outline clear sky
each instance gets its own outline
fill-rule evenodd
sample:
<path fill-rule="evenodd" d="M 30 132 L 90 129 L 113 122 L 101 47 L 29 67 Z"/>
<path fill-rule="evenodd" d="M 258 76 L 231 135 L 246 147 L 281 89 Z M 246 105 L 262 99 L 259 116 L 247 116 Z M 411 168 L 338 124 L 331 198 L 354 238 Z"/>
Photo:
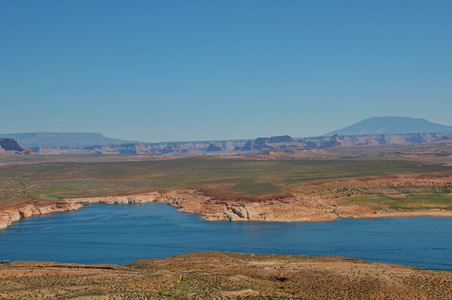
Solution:
<path fill-rule="evenodd" d="M 241 139 L 288 134 L 295 137 L 316 136 L 374 116 L 400 116 L 421 117 L 437 123 L 452 125 L 452 1 L 380 0 L 376 1 L 316 0 L 268 1 L 264 0 L 148 1 L 59 1 L 38 1 L 2 0 L 0 6 L 0 133 L 48 131 L 99 132 L 111 137 L 148 142 L 184 140 Z"/>

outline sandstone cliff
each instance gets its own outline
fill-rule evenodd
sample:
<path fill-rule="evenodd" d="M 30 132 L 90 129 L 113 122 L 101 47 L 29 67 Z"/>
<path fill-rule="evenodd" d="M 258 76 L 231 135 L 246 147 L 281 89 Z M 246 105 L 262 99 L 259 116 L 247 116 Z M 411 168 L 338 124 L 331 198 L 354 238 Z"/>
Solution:
<path fill-rule="evenodd" d="M 452 133 L 414 133 L 410 134 L 388 134 L 366 135 L 351 135 L 341 136 L 337 135 L 329 136 L 306 138 L 291 138 L 287 136 L 266 138 L 258 138 L 254 141 L 249 141 L 242 147 L 236 147 L 235 150 L 241 152 L 248 151 L 271 150 L 302 149 L 323 149 L 337 147 L 366 146 L 403 145 L 432 143 L 452 140 Z"/>
<path fill-rule="evenodd" d="M 196 191 L 171 191 L 161 196 L 163 201 L 183 212 L 200 214 L 204 220 L 255 221 L 288 222 L 323 221 L 335 220 L 340 217 L 357 217 L 363 214 L 371 214 L 372 210 L 370 208 L 353 205 L 347 205 L 339 208 L 336 201 L 332 201 L 330 197 L 299 195 L 287 195 L 266 199 L 244 200 L 223 200 L 213 199 Z"/>
<path fill-rule="evenodd" d="M 67 211 L 79 209 L 82 205 L 78 203 L 72 202 L 50 202 L 46 203 L 42 203 L 21 205 L 16 208 L 5 209 L 0 211 L 0 229 L 3 229 L 9 226 L 13 223 L 23 218 L 29 217 L 33 215 L 39 215 L 57 212 Z"/>
<path fill-rule="evenodd" d="M 9 227 L 12 223 L 17 221 L 21 218 L 26 218 L 35 215 L 40 215 L 57 212 L 76 210 L 84 206 L 83 204 L 101 203 L 114 204 L 134 204 L 161 201 L 161 195 L 157 192 L 152 193 L 124 196 L 108 196 L 100 197 L 78 198 L 69 198 L 64 201 L 56 202 L 40 202 L 33 204 L 21 204 L 16 207 L 0 210 L 0 230 Z"/>

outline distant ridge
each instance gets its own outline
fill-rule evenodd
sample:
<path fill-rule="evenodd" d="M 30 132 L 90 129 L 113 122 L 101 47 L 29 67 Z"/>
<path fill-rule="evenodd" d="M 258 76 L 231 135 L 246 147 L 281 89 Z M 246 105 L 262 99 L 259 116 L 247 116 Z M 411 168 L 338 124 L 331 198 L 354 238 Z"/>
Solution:
<path fill-rule="evenodd" d="M 333 131 L 325 134 L 324 136 L 331 136 L 336 134 L 341 136 L 350 135 L 364 135 L 387 134 L 398 134 L 421 133 L 435 133 L 433 132 L 441 133 L 452 132 L 452 126 L 450 126 L 434 123 L 422 118 L 400 117 L 389 116 L 385 117 L 375 117 L 366 119 L 342 129 Z"/>
<path fill-rule="evenodd" d="M 128 143 L 134 143 L 136 142 L 105 137 L 103 134 L 97 133 L 79 133 L 57 132 L 34 132 L 30 133 L 22 133 L 0 134 L 0 138 L 9 138 L 14 139 L 21 145 L 26 147 L 41 146 L 72 146 L 76 145 L 80 146 L 99 145 L 112 145 Z"/>

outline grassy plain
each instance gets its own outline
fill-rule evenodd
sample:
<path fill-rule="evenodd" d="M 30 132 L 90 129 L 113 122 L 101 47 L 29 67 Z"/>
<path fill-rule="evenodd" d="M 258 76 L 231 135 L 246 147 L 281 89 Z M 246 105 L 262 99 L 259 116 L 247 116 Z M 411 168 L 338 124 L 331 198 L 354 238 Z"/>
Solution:
<path fill-rule="evenodd" d="M 116 157 L 111 157 L 111 161 L 104 161 L 106 157 L 100 157 L 101 161 L 96 161 L 94 156 L 77 157 L 77 161 L 59 161 L 61 157 L 49 157 L 45 160 L 38 156 L 36 161 L 7 162 L 0 169 L 0 203 L 25 200 L 36 201 L 60 200 L 66 197 L 79 197 L 126 194 L 183 187 L 197 189 L 217 198 L 236 198 L 249 199 L 290 192 L 307 192 L 302 188 L 314 182 L 321 181 L 346 180 L 350 178 L 384 176 L 396 174 L 420 174 L 451 171 L 451 167 L 421 161 L 356 159 L 342 160 L 333 159 L 323 160 L 264 160 L 208 157 L 192 157 L 167 160 L 116 161 Z M 432 192 L 451 192 L 445 187 L 438 187 Z"/>
<path fill-rule="evenodd" d="M 360 195 L 350 197 L 349 203 L 364 204 L 371 203 L 373 210 L 380 210 L 388 207 L 391 209 L 399 211 L 408 211 L 425 210 L 440 209 L 452 211 L 452 193 L 448 192 L 420 192 L 422 193 L 383 194 L 383 193 Z"/>

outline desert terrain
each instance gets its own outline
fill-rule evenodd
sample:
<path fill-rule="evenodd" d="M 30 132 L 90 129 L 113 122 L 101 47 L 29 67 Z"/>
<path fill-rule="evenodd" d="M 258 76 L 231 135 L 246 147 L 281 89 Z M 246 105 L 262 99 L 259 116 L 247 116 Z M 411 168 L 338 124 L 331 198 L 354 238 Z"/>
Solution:
<path fill-rule="evenodd" d="M 209 156 L 125 155 L 100 156 L 66 155 L 57 156 L 2 154 L 0 158 L 0 222 L 3 229 L 23 217 L 77 209 L 87 204 L 96 203 L 122 204 L 152 202 L 165 202 L 177 208 L 182 212 L 199 214 L 206 220 L 302 222 L 333 220 L 340 217 L 351 218 L 424 215 L 437 216 L 452 216 L 452 148 L 450 142 L 426 145 L 302 150 L 265 150 L 241 156 Z M 69 263 L 18 261 L 0 264 L 0 298 L 11 299 L 171 299 L 175 298 L 212 299 L 262 298 L 341 299 L 446 299 L 452 296 L 452 279 L 450 271 L 439 271 L 339 257 L 318 257 L 207 252 L 201 252 L 133 262 L 124 266 L 108 265 L 82 265 Z"/>
<path fill-rule="evenodd" d="M 84 265 L 69 263 L 41 262 L 26 262 L 18 261 L 0 265 L 0 298 L 5 299 L 186 299 L 352 299 L 448 299 L 452 297 L 452 273 L 448 271 L 430 270 L 383 263 L 374 263 L 363 260 L 328 256 L 311 257 L 305 256 L 230 253 L 218 252 L 200 252 L 183 254 L 160 259 L 149 259 L 137 261 L 123 266 L 109 265 Z"/>

